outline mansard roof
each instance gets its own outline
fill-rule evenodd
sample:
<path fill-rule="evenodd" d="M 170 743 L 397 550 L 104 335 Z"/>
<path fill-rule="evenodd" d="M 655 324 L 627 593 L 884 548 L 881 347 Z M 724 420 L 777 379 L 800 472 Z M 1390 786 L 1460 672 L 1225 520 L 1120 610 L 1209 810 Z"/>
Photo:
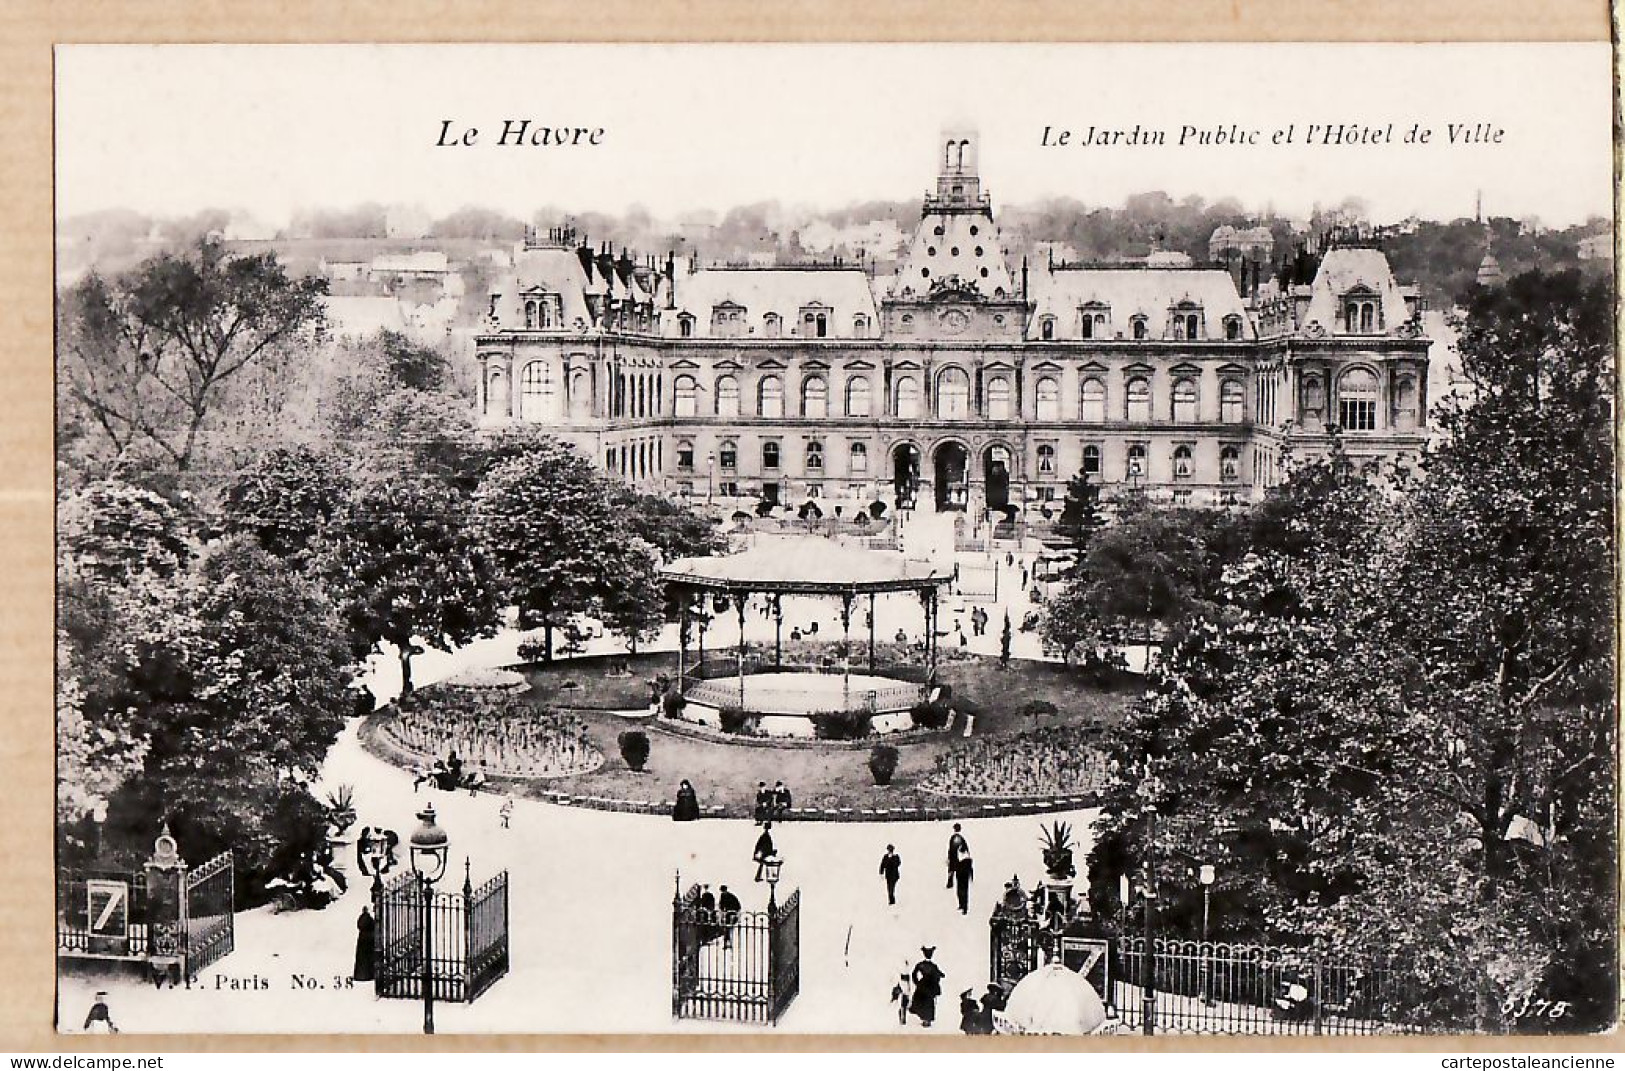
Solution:
<path fill-rule="evenodd" d="M 687 312 L 694 317 L 694 337 L 709 336 L 712 308 L 729 303 L 745 308 L 746 337 L 766 337 L 762 330 L 765 315 L 776 314 L 782 320 L 781 338 L 799 337 L 799 311 L 815 304 L 830 312 L 829 338 L 853 338 L 853 318 L 862 313 L 874 325 L 876 312 L 867 274 L 859 268 L 709 268 L 686 275 L 679 270 L 675 287 L 677 313 Z M 663 317 L 663 332 L 668 335 L 679 334 L 675 314 Z"/>
<path fill-rule="evenodd" d="M 989 214 L 928 212 L 922 217 L 907 251 L 886 289 L 886 297 L 893 299 L 920 299 L 929 295 L 934 284 L 946 279 L 956 279 L 963 287 L 973 287 L 982 297 L 991 299 L 1001 290 L 1006 299 L 1016 296 L 1016 286 L 1004 256 L 1000 231 Z"/>
<path fill-rule="evenodd" d="M 1150 338 L 1160 338 L 1170 309 L 1183 303 L 1199 304 L 1208 323 L 1209 338 L 1224 338 L 1219 325 L 1227 315 L 1242 317 L 1244 340 L 1256 337 L 1230 273 L 1220 270 L 1089 269 L 1060 269 L 1034 271 L 1030 280 L 1030 297 L 1036 307 L 1028 327 L 1028 339 L 1041 339 L 1041 320 L 1048 315 L 1055 318 L 1055 339 L 1082 339 L 1079 308 L 1093 303 L 1110 306 L 1112 331 L 1131 339 L 1130 319 L 1141 314 L 1147 318 Z"/>
<path fill-rule="evenodd" d="M 1331 249 L 1324 254 L 1310 289 L 1311 299 L 1303 321 L 1305 325 L 1316 320 L 1329 333 L 1340 323 L 1340 302 L 1344 296 L 1361 287 L 1373 293 L 1381 300 L 1386 331 L 1393 332 L 1402 326 L 1408 318 L 1404 292 L 1397 284 L 1386 256 L 1381 249 L 1342 247 Z"/>
<path fill-rule="evenodd" d="M 498 296 L 495 309 L 503 328 L 522 327 L 525 322 L 521 295 L 538 290 L 560 295 L 563 327 L 587 326 L 591 319 L 584 296 L 589 282 L 580 259 L 572 249 L 548 248 L 525 248 L 516 255 L 512 273 L 491 289 Z"/>

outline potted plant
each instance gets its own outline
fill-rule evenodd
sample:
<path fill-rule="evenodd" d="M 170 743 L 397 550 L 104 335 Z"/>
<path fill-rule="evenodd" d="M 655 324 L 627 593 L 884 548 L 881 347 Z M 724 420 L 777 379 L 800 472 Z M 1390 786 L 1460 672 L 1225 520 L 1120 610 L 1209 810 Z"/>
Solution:
<path fill-rule="evenodd" d="M 1047 875 L 1054 883 L 1067 882 L 1076 876 L 1070 826 L 1067 822 L 1057 821 L 1048 827 L 1041 827 L 1042 854 Z"/>
<path fill-rule="evenodd" d="M 333 856 L 333 866 L 335 870 L 344 871 L 350 854 L 347 850 L 352 843 L 349 833 L 358 817 L 353 798 L 354 790 L 352 785 L 340 784 L 327 794 L 323 801 L 328 824 L 327 840 Z"/>
<path fill-rule="evenodd" d="M 644 732 L 636 730 L 628 730 L 621 732 L 617 738 L 621 755 L 631 770 L 641 773 L 650 753 L 650 740 Z"/>
<path fill-rule="evenodd" d="M 886 786 L 890 784 L 899 761 L 899 752 L 896 747 L 886 744 L 879 744 L 871 749 L 867 764 L 877 786 Z"/>

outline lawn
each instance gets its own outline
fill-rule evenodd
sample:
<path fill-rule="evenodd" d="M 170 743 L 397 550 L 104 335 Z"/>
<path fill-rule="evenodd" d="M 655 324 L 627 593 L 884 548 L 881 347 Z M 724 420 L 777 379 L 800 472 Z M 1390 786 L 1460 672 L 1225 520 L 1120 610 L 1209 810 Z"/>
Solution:
<path fill-rule="evenodd" d="M 581 659 L 523 668 L 533 686 L 527 697 L 537 704 L 570 706 L 586 721 L 590 738 L 608 759 L 600 769 L 582 775 L 533 783 L 536 788 L 619 799 L 670 801 L 682 779 L 694 784 L 702 806 L 724 805 L 731 814 L 749 814 L 757 782 L 783 780 L 793 793 L 796 806 L 874 808 L 942 805 L 948 798 L 922 790 L 919 783 L 934 770 L 938 756 L 962 739 L 962 719 L 947 732 L 897 743 L 901 759 L 890 786 L 877 787 L 867 767 L 868 747 L 807 746 L 789 747 L 703 739 L 666 729 L 661 719 L 623 717 L 610 711 L 644 709 L 648 696 L 647 681 L 658 673 L 673 674 L 676 660 L 668 654 Z M 942 665 L 940 677 L 979 708 L 974 736 L 1007 735 L 1043 725 L 1094 722 L 1116 724 L 1132 692 L 1106 692 L 1086 682 L 1077 670 L 1053 664 L 1017 661 L 1004 671 L 994 659 L 977 657 Z M 633 773 L 619 756 L 618 735 L 629 728 L 643 729 L 650 736 L 651 752 L 644 771 Z M 1035 719 L 1018 712 L 1033 699 L 1054 703 L 1058 714 Z M 612 664 L 623 664 L 630 676 L 611 676 Z"/>

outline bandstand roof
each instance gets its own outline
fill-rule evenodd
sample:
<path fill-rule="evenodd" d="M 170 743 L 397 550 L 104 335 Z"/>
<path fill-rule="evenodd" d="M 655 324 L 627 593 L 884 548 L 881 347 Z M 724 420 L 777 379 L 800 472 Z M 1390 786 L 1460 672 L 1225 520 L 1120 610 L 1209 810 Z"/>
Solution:
<path fill-rule="evenodd" d="M 952 578 L 925 563 L 908 561 L 902 554 L 847 546 L 816 536 L 760 536 L 754 545 L 739 553 L 720 557 L 684 558 L 672 562 L 660 572 L 662 580 L 695 588 L 723 591 L 842 594 L 931 589 L 948 583 Z"/>

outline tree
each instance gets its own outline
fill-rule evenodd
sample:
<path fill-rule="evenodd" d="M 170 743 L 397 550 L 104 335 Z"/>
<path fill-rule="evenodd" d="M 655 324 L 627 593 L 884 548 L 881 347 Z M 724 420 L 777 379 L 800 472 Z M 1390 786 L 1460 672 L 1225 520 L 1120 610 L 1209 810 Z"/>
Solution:
<path fill-rule="evenodd" d="M 420 637 L 448 650 L 494 632 L 500 620 L 501 596 L 492 561 L 480 543 L 467 500 L 453 488 L 425 476 L 367 484 L 358 490 L 340 521 L 324 567 L 357 651 L 371 650 L 380 642 L 392 643 L 399 653 L 404 693 L 412 690 L 411 656 Z"/>
<path fill-rule="evenodd" d="M 1077 571 L 1086 559 L 1094 535 L 1107 524 L 1100 506 L 1099 487 L 1091 480 L 1087 470 L 1080 469 L 1068 482 L 1062 509 L 1057 525 L 1058 532 L 1067 538 L 1073 552 L 1072 571 Z"/>
<path fill-rule="evenodd" d="M 723 552 L 727 547 L 726 537 L 719 531 L 715 520 L 696 513 L 685 504 L 663 495 L 643 493 L 626 486 L 616 486 L 613 491 L 613 501 L 636 536 L 655 549 L 663 562 L 685 557 L 707 556 Z"/>
<path fill-rule="evenodd" d="M 658 635 L 666 620 L 664 590 L 658 579 L 654 548 L 639 538 L 634 537 L 622 546 L 604 548 L 606 555 L 613 556 L 617 563 L 608 574 L 615 582 L 606 586 L 599 596 L 599 615 L 606 629 L 626 639 L 629 653 L 636 654 L 640 641 L 652 639 Z"/>
<path fill-rule="evenodd" d="M 1005 612 L 1000 637 L 1000 650 L 999 663 L 1002 668 L 1008 669 L 1011 657 L 1012 628 L 1008 608 Z"/>
<path fill-rule="evenodd" d="M 193 554 L 193 532 L 185 514 L 164 497 L 147 489 L 114 479 L 99 481 L 63 498 L 59 511 L 58 536 L 63 553 L 88 581 L 117 585 L 142 572 L 168 578 L 186 566 Z"/>
<path fill-rule="evenodd" d="M 179 471 L 188 470 L 205 423 L 229 382 L 247 368 L 271 355 L 306 346 L 323 323 L 324 279 L 291 279 L 273 254 L 231 256 L 219 242 L 204 239 L 185 256 L 163 253 L 113 281 L 91 273 L 63 297 L 58 328 L 60 373 L 69 401 L 83 407 L 119 453 L 141 442 L 158 448 Z"/>
<path fill-rule="evenodd" d="M 610 489 L 583 456 L 558 440 L 542 439 L 523 445 L 486 472 L 475 498 L 484 543 L 512 602 L 518 607 L 521 627 L 544 630 L 543 662 L 552 661 L 554 634 L 571 616 L 592 611 L 605 590 L 614 586 L 611 558 L 604 553 L 629 535 L 611 503 Z"/>
<path fill-rule="evenodd" d="M 281 559 L 303 555 L 325 532 L 343 507 L 350 488 L 347 476 L 331 458 L 306 447 L 272 449 L 239 475 L 224 493 L 221 511 L 226 530 L 251 534 L 263 550 Z"/>

